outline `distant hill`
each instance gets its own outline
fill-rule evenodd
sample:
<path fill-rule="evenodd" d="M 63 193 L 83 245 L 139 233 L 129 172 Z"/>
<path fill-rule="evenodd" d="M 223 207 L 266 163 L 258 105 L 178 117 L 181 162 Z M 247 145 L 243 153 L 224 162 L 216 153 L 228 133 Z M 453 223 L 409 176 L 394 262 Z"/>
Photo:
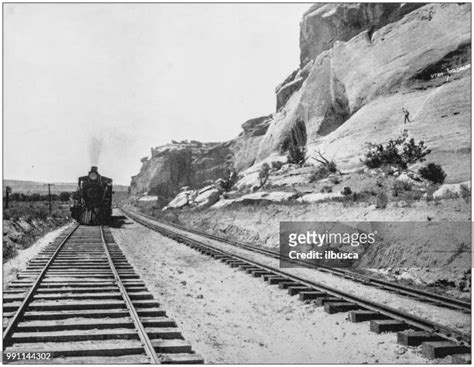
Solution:
<path fill-rule="evenodd" d="M 48 187 L 45 183 L 41 182 L 30 181 L 16 180 L 3 180 L 3 192 L 6 186 L 11 186 L 12 192 L 23 193 L 37 193 L 44 194 L 48 193 Z M 77 183 L 54 183 L 51 187 L 51 192 L 56 194 L 64 191 L 69 192 L 75 191 L 77 188 Z M 121 185 L 114 185 L 114 191 L 119 192 L 128 191 L 128 187 Z"/>

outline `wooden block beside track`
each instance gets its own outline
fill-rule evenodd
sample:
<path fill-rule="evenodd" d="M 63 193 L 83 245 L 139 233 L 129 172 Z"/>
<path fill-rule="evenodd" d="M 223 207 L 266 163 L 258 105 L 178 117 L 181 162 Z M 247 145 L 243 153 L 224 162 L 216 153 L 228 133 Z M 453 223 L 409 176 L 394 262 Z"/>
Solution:
<path fill-rule="evenodd" d="M 257 267 L 253 266 L 249 267 L 246 267 L 245 270 L 246 273 L 250 274 L 255 271 L 260 271 L 261 269 Z"/>
<path fill-rule="evenodd" d="M 366 310 L 357 310 L 349 312 L 348 316 L 348 320 L 354 323 L 362 322 L 366 321 L 375 320 L 384 320 L 389 319 L 389 317 L 384 315 L 377 312 Z"/>
<path fill-rule="evenodd" d="M 370 325 L 370 331 L 377 333 L 390 332 L 395 332 L 405 330 L 410 328 L 411 327 L 407 324 L 397 320 L 390 319 L 386 320 L 371 320 Z"/>
<path fill-rule="evenodd" d="M 324 305 L 324 309 L 326 313 L 332 314 L 342 312 L 346 312 L 352 310 L 359 309 L 360 307 L 356 304 L 348 302 L 326 302 Z"/>
<path fill-rule="evenodd" d="M 255 271 L 251 271 L 250 274 L 254 277 L 261 277 L 265 275 L 271 275 L 273 274 L 265 270 L 253 270 Z"/>
<path fill-rule="evenodd" d="M 420 345 L 424 342 L 431 341 L 439 341 L 444 340 L 438 336 L 425 331 L 404 330 L 397 333 L 397 342 L 402 345 L 409 346 L 416 346 Z"/>
<path fill-rule="evenodd" d="M 160 355 L 161 363 L 164 364 L 203 364 L 204 360 L 202 356 L 198 354 L 183 353 L 167 354 L 165 353 Z"/>
<path fill-rule="evenodd" d="M 301 292 L 306 291 L 310 291 L 313 289 L 306 286 L 291 286 L 289 287 L 288 288 L 288 294 L 290 294 L 292 296 L 300 293 Z"/>
<path fill-rule="evenodd" d="M 325 296 L 327 297 L 320 297 L 316 299 L 315 304 L 318 306 L 324 306 L 325 303 L 330 302 L 339 302 L 343 301 L 339 298 L 330 296 Z"/>
<path fill-rule="evenodd" d="M 274 284 L 278 284 L 282 282 L 287 281 L 287 278 L 282 277 L 278 276 L 273 276 L 275 277 L 268 277 L 268 280 L 266 280 L 269 284 L 273 285 Z"/>
<path fill-rule="evenodd" d="M 303 285 L 298 283 L 294 281 L 286 281 L 279 283 L 279 285 L 278 285 L 280 289 L 286 289 L 291 286 L 303 286 Z"/>
<path fill-rule="evenodd" d="M 470 353 L 470 348 L 466 346 L 457 344 L 453 342 L 449 341 L 431 341 L 422 343 L 422 354 L 425 358 L 432 359 L 441 358 L 445 357 L 449 355 L 462 354 Z"/>
<path fill-rule="evenodd" d="M 313 300 L 318 298 L 327 296 L 327 294 L 323 292 L 312 290 L 310 291 L 304 291 L 299 293 L 299 299 L 304 301 L 305 300 Z"/>
<path fill-rule="evenodd" d="M 191 353 L 192 351 L 191 345 L 187 341 L 180 339 L 172 339 L 168 340 L 154 339 L 152 343 L 156 352 L 161 353 Z"/>

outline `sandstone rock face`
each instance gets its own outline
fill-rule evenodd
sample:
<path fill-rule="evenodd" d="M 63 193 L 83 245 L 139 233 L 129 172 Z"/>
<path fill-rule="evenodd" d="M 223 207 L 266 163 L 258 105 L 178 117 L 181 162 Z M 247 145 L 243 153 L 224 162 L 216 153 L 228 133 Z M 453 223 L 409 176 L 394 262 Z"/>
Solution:
<path fill-rule="evenodd" d="M 263 162 L 285 159 L 289 147 L 295 145 L 307 147 L 307 162 L 313 162 L 317 150 L 336 162 L 338 169 L 348 171 L 360 167 L 367 142 L 382 143 L 399 136 L 407 129 L 409 139 L 423 140 L 431 151 L 425 163 L 440 163 L 447 174 L 446 183 L 458 183 L 470 179 L 470 141 L 471 117 L 470 102 L 471 5 L 467 3 L 402 4 L 398 3 L 365 3 L 359 4 L 316 4 L 304 14 L 300 32 L 301 66 L 276 87 L 277 111 L 273 114 L 252 119 L 242 124 L 242 133 L 235 139 L 222 144 L 176 143 L 153 149 L 151 159 L 142 159 L 143 165 L 140 173 L 132 178 L 132 193 L 139 194 L 147 191 L 152 195 L 174 197 L 182 186 L 198 189 L 224 176 L 231 165 L 243 176 L 236 187 L 247 186 L 258 179 L 258 172 Z M 402 106 L 410 112 L 411 123 L 404 124 Z"/>
<path fill-rule="evenodd" d="M 225 175 L 230 165 L 232 165 L 232 151 L 229 143 L 206 143 L 193 142 L 189 143 L 181 143 L 169 144 L 152 150 L 151 158 L 143 161 L 143 164 L 139 174 L 133 177 L 131 185 L 132 194 L 137 195 L 146 192 L 151 195 L 167 198 L 174 196 L 179 191 L 182 186 L 189 186 L 192 188 L 197 188 L 202 187 L 205 182 L 213 181 Z"/>
<path fill-rule="evenodd" d="M 455 68 L 470 65 L 470 4 L 429 4 L 410 12 L 397 21 L 375 30 L 369 39 L 368 31 L 363 31 L 346 42 L 333 42 L 331 48 L 322 52 L 316 57 L 310 73 L 299 89 L 291 95 L 283 108 L 277 112 L 260 144 L 256 160 L 257 164 L 273 153 L 281 152 L 283 143 L 296 128 L 298 122 L 303 121 L 307 139 L 308 157 L 319 150 L 334 158 L 341 168 L 350 169 L 360 165 L 360 160 L 369 137 L 371 142 L 383 142 L 400 135 L 403 129 L 408 129 L 409 137 L 424 140 L 432 151 L 427 160 L 441 163 L 448 174 L 448 181 L 466 180 L 469 175 L 469 165 L 470 143 L 468 137 L 470 129 L 470 113 L 469 104 L 470 78 L 469 69 L 452 75 L 449 80 L 445 75 L 431 79 L 431 75 Z M 407 107 L 414 122 L 403 125 L 402 107 Z"/>
<path fill-rule="evenodd" d="M 441 186 L 438 190 L 433 193 L 433 199 L 447 199 L 455 197 L 461 197 L 464 195 L 470 196 L 471 186 L 470 180 L 465 182 L 456 184 L 445 184 Z"/>
<path fill-rule="evenodd" d="M 269 124 L 272 120 L 272 115 L 268 115 L 246 121 L 242 126 L 243 131 L 232 143 L 234 166 L 237 171 L 241 171 L 253 165 L 257 158 L 258 148 L 263 138 L 267 132 Z"/>
<path fill-rule="evenodd" d="M 371 33 L 385 25 L 398 20 L 406 14 L 423 5 L 422 3 L 338 3 L 331 4 L 314 4 L 303 16 L 300 32 L 300 48 L 301 52 L 300 57 L 301 65 L 306 64 L 310 59 L 314 59 L 324 51 L 330 49 L 336 41 L 347 41 L 367 29 Z"/>

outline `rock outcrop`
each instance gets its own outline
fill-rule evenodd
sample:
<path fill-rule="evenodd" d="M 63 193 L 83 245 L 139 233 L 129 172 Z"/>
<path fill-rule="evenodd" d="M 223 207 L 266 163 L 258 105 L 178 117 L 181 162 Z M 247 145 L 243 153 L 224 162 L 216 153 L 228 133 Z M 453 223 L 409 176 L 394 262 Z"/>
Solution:
<path fill-rule="evenodd" d="M 309 60 L 313 60 L 324 51 L 328 50 L 338 41 L 347 41 L 365 30 L 369 31 L 368 38 L 370 39 L 374 31 L 388 24 L 396 21 L 400 19 L 406 14 L 424 5 L 423 3 L 332 3 L 328 4 L 314 4 L 303 16 L 300 32 L 300 57 L 301 65 L 305 65 Z"/>
<path fill-rule="evenodd" d="M 142 159 L 142 166 L 139 174 L 132 177 L 131 188 L 132 194 L 139 195 L 146 192 L 150 195 L 156 195 L 160 198 L 168 198 L 176 195 L 181 187 L 186 186 L 193 188 L 200 188 L 217 179 L 228 175 L 228 169 L 234 164 L 232 159 L 233 153 L 230 143 L 211 143 L 189 142 L 183 142 L 179 143 L 174 143 L 152 149 L 150 158 Z"/>
<path fill-rule="evenodd" d="M 225 175 L 226 169 L 231 166 L 238 171 L 246 183 L 250 176 L 257 177 L 262 162 L 272 162 L 284 159 L 290 146 L 306 146 L 308 163 L 317 164 L 312 158 L 318 151 L 335 160 L 339 169 L 353 170 L 360 167 L 366 142 L 380 143 L 399 136 L 403 130 L 407 130 L 409 137 L 424 141 L 431 151 L 426 161 L 441 164 L 447 175 L 446 183 L 456 183 L 468 180 L 470 176 L 470 75 L 471 3 L 402 4 L 398 3 L 316 4 L 304 14 L 300 33 L 301 65 L 276 88 L 276 113 L 252 119 L 242 125 L 243 131 L 237 138 L 222 144 L 175 144 L 154 149 L 151 158 L 143 160 L 141 172 L 131 180 L 133 193 L 147 192 L 158 195 L 176 194 L 182 185 L 197 189 Z M 409 111 L 412 122 L 404 125 L 402 106 Z"/>
<path fill-rule="evenodd" d="M 360 165 L 360 159 L 368 138 L 373 142 L 382 142 L 399 135 L 402 129 L 407 128 L 411 137 L 424 140 L 433 151 L 429 158 L 445 166 L 450 181 L 466 180 L 469 175 L 470 142 L 467 136 L 470 128 L 469 92 L 470 88 L 470 4 L 430 4 L 409 12 L 399 20 L 386 25 L 371 33 L 362 27 L 359 33 L 346 42 L 331 40 L 322 34 L 321 42 L 331 48 L 324 50 L 320 47 L 313 54 L 319 53 L 312 64 L 310 72 L 298 90 L 291 95 L 284 106 L 277 112 L 260 144 L 256 162 L 262 161 L 272 154 L 281 152 L 297 124 L 304 122 L 307 140 L 298 144 L 307 145 L 309 157 L 318 149 L 333 157 L 340 166 L 347 169 Z M 413 124 L 404 126 L 401 107 L 406 107 L 413 118 Z M 331 17 L 346 9 L 346 4 L 330 4 L 335 7 Z M 447 70 L 461 70 L 447 79 Z M 310 21 L 303 21 L 302 27 L 309 27 Z M 449 120 L 449 129 L 444 128 Z"/>

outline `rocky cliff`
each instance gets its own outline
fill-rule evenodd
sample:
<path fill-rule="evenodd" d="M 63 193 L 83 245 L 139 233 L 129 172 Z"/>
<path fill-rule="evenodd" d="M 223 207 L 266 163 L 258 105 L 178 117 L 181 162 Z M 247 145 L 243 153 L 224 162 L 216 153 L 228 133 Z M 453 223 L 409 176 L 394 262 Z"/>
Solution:
<path fill-rule="evenodd" d="M 162 187 L 175 187 L 181 185 L 198 186 L 202 180 L 212 180 L 223 174 L 225 166 L 233 165 L 244 177 L 259 170 L 262 162 L 283 159 L 286 155 L 285 151 L 292 145 L 307 146 L 308 163 L 318 150 L 335 159 L 340 169 L 352 169 L 359 166 L 366 142 L 384 142 L 399 135 L 404 129 L 417 140 L 424 140 L 432 151 L 427 160 L 441 164 L 447 173 L 447 182 L 461 182 L 470 179 L 470 71 L 471 5 L 467 3 L 405 4 L 384 3 L 380 4 L 315 4 L 303 16 L 300 33 L 301 65 L 276 88 L 276 111 L 271 115 L 253 119 L 243 124 L 243 131 L 236 139 L 225 143 L 200 147 L 181 145 L 160 147 L 151 158 L 144 160 L 141 172 L 131 180 L 134 192 L 160 191 Z M 401 107 L 408 109 L 412 122 L 405 125 Z"/>
<path fill-rule="evenodd" d="M 146 192 L 150 195 L 156 195 L 160 197 L 167 198 L 175 195 L 181 187 L 186 186 L 197 188 L 201 187 L 218 178 L 225 176 L 228 168 L 232 166 L 233 159 L 232 150 L 230 149 L 231 143 L 203 143 L 195 141 L 185 142 L 177 142 L 151 149 L 151 157 L 142 158 L 142 166 L 140 171 L 137 175 L 132 177 L 131 188 L 133 194 L 142 194 Z"/>

